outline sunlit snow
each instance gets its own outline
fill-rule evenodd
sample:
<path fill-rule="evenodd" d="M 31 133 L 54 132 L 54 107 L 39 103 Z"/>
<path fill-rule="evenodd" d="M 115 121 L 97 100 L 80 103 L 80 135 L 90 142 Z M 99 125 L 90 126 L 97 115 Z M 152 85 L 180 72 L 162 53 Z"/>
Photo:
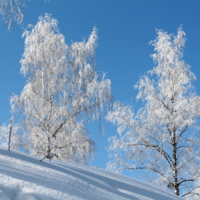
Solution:
<path fill-rule="evenodd" d="M 175 200 L 182 199 L 170 193 L 161 190 L 155 187 L 132 178 L 104 170 L 98 168 L 60 161 L 52 161 L 46 160 L 39 162 L 40 158 L 34 157 L 17 151 L 11 152 L 4 149 L 0 149 L 0 200 L 76 200 L 80 199 L 91 200 L 151 200 Z"/>

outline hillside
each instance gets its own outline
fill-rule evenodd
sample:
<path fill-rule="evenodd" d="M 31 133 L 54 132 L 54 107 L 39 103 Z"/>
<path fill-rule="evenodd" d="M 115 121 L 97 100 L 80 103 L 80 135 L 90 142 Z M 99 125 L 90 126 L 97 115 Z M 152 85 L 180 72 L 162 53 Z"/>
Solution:
<path fill-rule="evenodd" d="M 118 174 L 93 167 L 58 161 L 51 161 L 45 160 L 41 163 L 38 158 L 19 152 L 10 152 L 0 148 L 0 200 L 76 200 L 80 199 L 91 200 L 151 200 L 175 200 L 182 199 L 172 194 L 168 193 L 150 185 L 129 177 Z"/>

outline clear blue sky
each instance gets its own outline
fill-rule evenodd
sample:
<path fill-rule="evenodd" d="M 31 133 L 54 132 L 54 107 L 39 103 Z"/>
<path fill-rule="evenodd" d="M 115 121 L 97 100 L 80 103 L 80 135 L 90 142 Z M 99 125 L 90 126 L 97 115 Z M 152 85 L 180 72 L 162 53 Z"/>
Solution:
<path fill-rule="evenodd" d="M 25 15 L 24 28 L 29 24 L 36 24 L 39 16 L 47 13 L 51 13 L 53 18 L 56 18 L 59 22 L 60 31 L 65 37 L 68 44 L 72 41 L 79 41 L 88 37 L 94 25 L 98 28 L 98 47 L 96 51 L 96 62 L 98 71 L 107 72 L 107 78 L 111 79 L 112 87 L 112 93 L 115 99 L 124 103 L 128 103 L 131 101 L 136 111 L 141 106 L 141 102 L 135 102 L 137 91 L 133 89 L 133 85 L 138 81 L 140 76 L 155 66 L 150 56 L 153 52 L 153 48 L 148 42 L 156 38 L 156 29 L 162 29 L 170 33 L 176 33 L 178 27 L 182 25 L 187 37 L 186 46 L 184 50 L 184 60 L 192 66 L 192 70 L 198 78 L 194 83 L 198 94 L 200 94 L 200 0 L 99 0 L 51 0 L 51 3 L 46 3 L 42 0 L 31 0 L 27 3 L 27 7 L 24 11 Z M 3 123 L 9 120 L 10 116 L 10 108 L 9 99 L 12 94 L 19 94 L 23 88 L 26 80 L 23 76 L 19 74 L 20 68 L 19 62 L 23 53 L 24 41 L 22 37 L 23 29 L 18 26 L 14 26 L 14 30 L 11 34 L 7 33 L 6 27 L 1 22 L 0 27 L 0 122 Z M 117 129 L 110 124 L 105 123 L 105 135 L 101 136 L 98 129 L 98 123 L 92 123 L 89 128 L 91 137 L 97 142 L 97 149 L 94 160 L 91 165 L 105 168 L 108 161 L 107 152 L 104 148 L 108 146 L 107 138 L 115 134 Z M 136 177 L 136 173 L 128 173 L 124 172 L 124 174 Z"/>

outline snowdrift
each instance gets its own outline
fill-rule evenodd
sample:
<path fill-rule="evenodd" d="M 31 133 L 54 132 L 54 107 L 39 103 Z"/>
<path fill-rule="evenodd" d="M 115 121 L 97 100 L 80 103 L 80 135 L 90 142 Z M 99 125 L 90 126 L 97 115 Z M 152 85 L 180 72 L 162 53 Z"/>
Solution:
<path fill-rule="evenodd" d="M 0 200 L 84 200 L 158 200 L 179 200 L 183 199 L 172 194 L 161 190 L 155 187 L 132 178 L 97 168 L 93 167 L 80 165 L 72 163 L 57 161 L 51 161 L 45 160 L 40 163 L 39 158 L 15 151 L 11 152 L 0 148 Z"/>

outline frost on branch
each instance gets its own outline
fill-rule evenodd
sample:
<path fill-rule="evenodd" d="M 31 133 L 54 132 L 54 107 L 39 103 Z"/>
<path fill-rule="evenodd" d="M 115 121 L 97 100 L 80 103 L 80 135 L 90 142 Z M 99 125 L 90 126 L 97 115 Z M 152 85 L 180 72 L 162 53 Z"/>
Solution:
<path fill-rule="evenodd" d="M 172 190 L 176 194 L 189 199 L 200 193 L 198 192 L 194 193 L 194 189 L 198 187 L 200 174 L 200 164 L 199 160 L 200 150 L 200 142 L 198 118 L 200 115 L 200 97 L 195 94 L 192 82 L 197 77 L 190 71 L 190 66 L 185 63 L 183 59 L 183 48 L 185 44 L 185 32 L 179 27 L 177 35 L 168 34 L 161 30 L 156 31 L 158 35 L 155 40 L 151 42 L 154 48 L 155 52 L 152 57 L 157 66 L 144 75 L 134 87 L 139 90 L 137 99 L 142 99 L 144 103 L 144 107 L 140 108 L 135 115 L 131 106 L 126 106 L 116 102 L 112 111 L 108 113 L 107 120 L 117 126 L 117 135 L 110 138 L 109 152 L 112 160 L 108 164 L 108 169 L 119 171 L 126 169 L 132 170 L 137 169 L 148 174 L 147 176 L 160 186 L 166 189 Z"/>
<path fill-rule="evenodd" d="M 28 0 L 0 0 L 0 9 L 1 21 L 4 21 L 5 26 L 7 26 L 9 31 L 13 28 L 13 24 L 15 23 L 21 26 L 22 25 L 23 25 L 24 16 L 23 11 L 26 7 L 26 1 L 30 1 Z M 44 0 L 44 2 L 50 2 L 50 0 Z"/>
<path fill-rule="evenodd" d="M 87 159 L 92 157 L 94 149 L 94 141 L 89 138 L 87 128 L 87 124 L 90 119 L 99 119 L 103 114 L 104 106 L 109 103 L 111 99 L 110 88 L 110 80 L 103 78 L 101 79 L 95 68 L 95 49 L 97 45 L 97 29 L 94 28 L 87 42 L 76 42 L 69 46 L 65 43 L 65 39 L 58 29 L 58 22 L 47 14 L 43 17 L 40 17 L 37 24 L 24 32 L 23 37 L 25 37 L 25 48 L 23 56 L 21 60 L 21 73 L 27 77 L 27 82 L 20 96 L 14 95 L 11 100 L 12 109 L 20 123 L 24 128 L 24 133 L 29 142 L 23 147 L 35 155 L 42 156 L 52 153 L 60 160 L 69 160 L 77 162 L 86 163 Z"/>
<path fill-rule="evenodd" d="M 11 30 L 12 26 L 13 28 L 13 23 L 18 23 L 16 24 L 22 25 L 24 16 L 23 11 L 24 7 L 25 9 L 25 4 L 26 0 L 1 0 L 0 3 L 0 14 L 2 15 L 2 19 L 0 20 L 4 21 L 6 26 L 8 26 L 8 30 Z"/>

